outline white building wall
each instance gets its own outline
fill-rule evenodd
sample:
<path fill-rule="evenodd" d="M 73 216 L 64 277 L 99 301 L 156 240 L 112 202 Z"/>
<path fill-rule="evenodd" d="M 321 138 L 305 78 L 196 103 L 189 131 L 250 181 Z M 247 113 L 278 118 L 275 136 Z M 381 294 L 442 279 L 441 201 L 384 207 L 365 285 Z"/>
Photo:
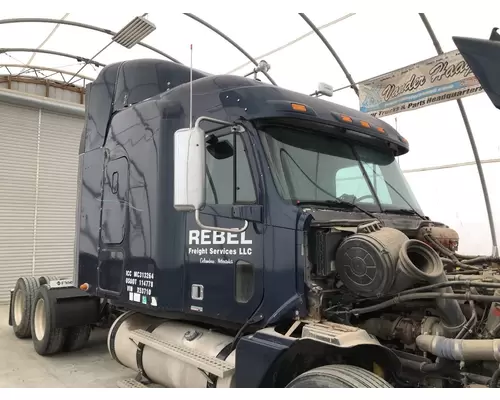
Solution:
<path fill-rule="evenodd" d="M 80 106 L 22 93 L 0 89 L 0 304 L 9 300 L 9 290 L 14 287 L 17 277 L 28 275 L 40 276 L 49 275 L 72 276 L 73 266 L 76 193 L 76 179 L 78 164 L 78 147 L 84 124 L 84 107 Z"/>

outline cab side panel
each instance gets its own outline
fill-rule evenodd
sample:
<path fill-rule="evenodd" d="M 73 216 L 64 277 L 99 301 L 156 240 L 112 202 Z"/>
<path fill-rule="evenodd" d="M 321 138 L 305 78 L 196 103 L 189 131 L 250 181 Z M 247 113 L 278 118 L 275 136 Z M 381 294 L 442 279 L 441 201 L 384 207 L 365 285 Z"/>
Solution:
<path fill-rule="evenodd" d="M 107 297 L 142 304 L 150 301 L 151 293 L 154 286 L 155 262 L 152 257 L 153 245 L 152 241 L 153 231 L 152 220 L 155 216 L 157 183 L 158 153 L 157 145 L 160 122 L 160 117 L 154 103 L 144 103 L 116 113 L 109 127 L 105 146 L 106 156 L 104 162 L 104 172 L 99 261 L 100 268 L 99 277 L 99 292 Z"/>
<path fill-rule="evenodd" d="M 96 149 L 81 155 L 81 173 L 82 175 L 80 193 L 79 225 L 78 246 L 78 284 L 88 283 L 90 287 L 90 293 L 95 293 L 97 286 L 98 252 L 99 245 L 101 210 L 101 192 L 103 176 L 104 149 Z"/>

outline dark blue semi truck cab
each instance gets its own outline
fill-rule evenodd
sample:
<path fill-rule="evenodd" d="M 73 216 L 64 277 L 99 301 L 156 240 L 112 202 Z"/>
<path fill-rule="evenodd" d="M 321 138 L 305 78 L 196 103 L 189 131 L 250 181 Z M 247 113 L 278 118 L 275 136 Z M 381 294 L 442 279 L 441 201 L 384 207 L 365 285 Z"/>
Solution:
<path fill-rule="evenodd" d="M 323 100 L 242 77 L 191 72 L 187 67 L 165 61 L 144 59 L 108 65 L 87 89 L 86 120 L 79 153 L 77 228 L 74 281 L 68 284 L 56 277 L 20 278 L 12 297 L 12 324 L 18 337 L 32 336 L 36 351 L 42 355 L 83 348 L 92 327 L 109 325 L 108 346 L 110 354 L 122 364 L 140 373 L 142 379 L 169 387 L 348 387 L 463 386 L 465 378 L 485 383 L 493 373 L 485 363 L 498 359 L 491 346 L 499 321 L 489 319 L 487 308 L 482 309 L 491 329 L 469 347 L 452 347 L 476 327 L 478 317 L 473 298 L 475 294 L 499 300 L 494 282 L 470 293 L 454 270 L 470 272 L 457 255 L 458 235 L 454 230 L 425 216 L 395 159 L 409 151 L 408 141 L 389 125 L 364 113 Z M 32 309 L 16 309 L 17 294 L 31 297 Z M 457 360 L 474 360 L 465 371 Z M 123 385 L 141 385 L 130 381 Z"/>

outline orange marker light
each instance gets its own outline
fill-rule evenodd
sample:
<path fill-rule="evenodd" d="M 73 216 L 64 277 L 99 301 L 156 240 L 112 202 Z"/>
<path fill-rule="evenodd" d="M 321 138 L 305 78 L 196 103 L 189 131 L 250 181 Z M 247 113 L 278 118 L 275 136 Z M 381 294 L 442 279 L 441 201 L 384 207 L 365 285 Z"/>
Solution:
<path fill-rule="evenodd" d="M 88 283 L 84 283 L 80 285 L 80 289 L 83 291 L 88 291 L 89 287 Z"/>
<path fill-rule="evenodd" d="M 306 112 L 307 110 L 305 105 L 293 103 L 292 102 L 291 106 L 294 111 Z"/>
<path fill-rule="evenodd" d="M 377 131 L 382 132 L 380 133 L 385 133 L 385 130 L 381 127 L 377 127 Z"/>
<path fill-rule="evenodd" d="M 352 118 L 346 115 L 341 115 L 341 118 L 343 121 L 352 123 Z"/>
<path fill-rule="evenodd" d="M 370 124 L 368 122 L 364 121 L 360 121 L 360 123 L 363 127 L 368 128 L 370 128 Z"/>

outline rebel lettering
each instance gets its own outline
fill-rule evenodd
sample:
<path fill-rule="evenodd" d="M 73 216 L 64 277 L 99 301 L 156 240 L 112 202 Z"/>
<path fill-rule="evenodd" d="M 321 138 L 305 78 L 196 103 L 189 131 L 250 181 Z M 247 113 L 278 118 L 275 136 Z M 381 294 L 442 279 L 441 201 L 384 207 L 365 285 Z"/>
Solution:
<path fill-rule="evenodd" d="M 228 233 L 227 238 L 227 244 L 238 244 L 237 237 L 237 235 L 233 233 Z"/>
<path fill-rule="evenodd" d="M 244 231 L 240 234 L 233 233 L 229 232 L 215 231 L 205 230 L 190 230 L 188 236 L 188 245 L 221 245 L 226 244 L 235 245 L 244 244 L 249 245 L 253 243 L 251 239 L 247 239 Z"/>
<path fill-rule="evenodd" d="M 224 244 L 225 236 L 224 237 L 224 232 L 218 231 L 214 231 L 213 234 L 213 244 Z"/>
<path fill-rule="evenodd" d="M 204 230 L 202 231 L 201 232 L 201 244 L 208 245 L 206 244 L 211 244 L 210 235 L 210 231 Z"/>

